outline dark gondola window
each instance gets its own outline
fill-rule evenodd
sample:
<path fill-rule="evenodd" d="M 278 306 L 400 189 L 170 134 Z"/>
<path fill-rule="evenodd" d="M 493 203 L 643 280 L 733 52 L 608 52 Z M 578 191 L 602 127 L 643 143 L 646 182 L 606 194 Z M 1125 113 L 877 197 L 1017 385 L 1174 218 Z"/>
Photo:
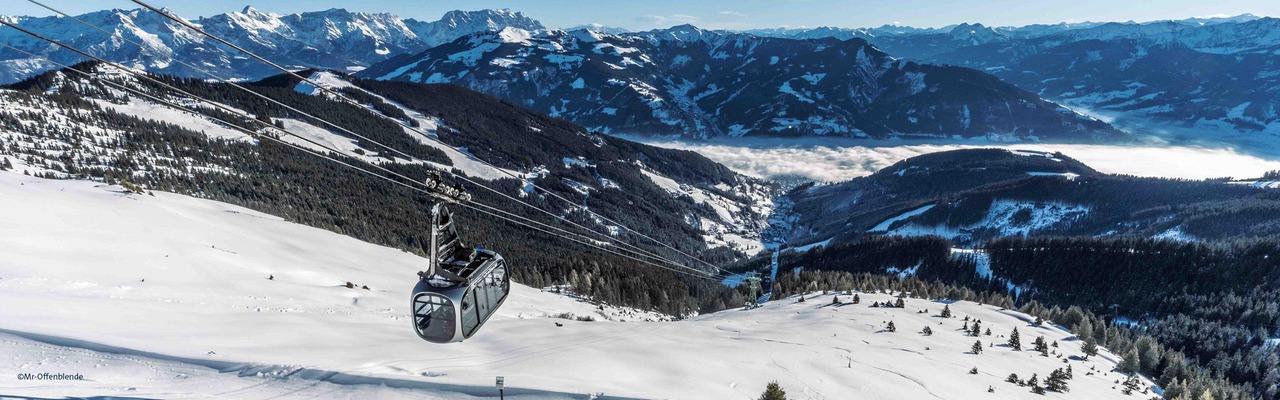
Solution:
<path fill-rule="evenodd" d="M 468 337 L 472 335 L 478 327 L 481 320 L 478 313 L 478 300 L 476 297 L 476 291 L 477 287 L 473 287 L 467 289 L 463 297 L 461 310 L 462 318 L 462 325 L 464 337 Z"/>
<path fill-rule="evenodd" d="M 455 317 L 452 302 L 443 296 L 428 294 L 418 295 L 414 300 L 414 318 L 415 326 L 420 336 L 429 341 L 441 343 L 451 341 L 455 334 Z"/>

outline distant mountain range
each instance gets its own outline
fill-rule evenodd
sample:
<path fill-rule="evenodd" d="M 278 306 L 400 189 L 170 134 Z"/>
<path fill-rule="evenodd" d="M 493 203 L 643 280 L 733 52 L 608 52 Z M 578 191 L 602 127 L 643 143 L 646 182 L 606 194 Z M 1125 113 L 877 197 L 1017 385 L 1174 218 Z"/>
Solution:
<path fill-rule="evenodd" d="M 614 35 L 590 30 L 531 32 L 516 28 L 472 34 L 417 54 L 394 57 L 356 74 L 370 79 L 459 84 L 605 132 L 693 137 L 822 135 L 873 138 L 902 137 L 986 137 L 995 140 L 1057 140 L 1090 141 L 1112 139 L 1122 135 L 1105 123 L 1044 100 L 985 73 L 966 68 L 932 65 L 895 59 L 861 39 L 785 39 L 707 30 L 685 24 L 667 29 Z"/>
<path fill-rule="evenodd" d="M 247 6 L 243 11 L 198 18 L 192 21 L 210 32 L 257 53 L 265 54 L 279 64 L 301 69 L 316 67 L 348 71 L 355 71 L 395 55 L 417 52 L 471 33 L 513 27 L 534 31 L 546 29 L 537 21 L 512 10 L 450 11 L 437 21 L 420 21 L 383 13 L 351 12 L 339 9 L 283 15 L 261 12 Z M 77 17 L 102 28 L 110 34 L 99 31 L 67 18 L 53 17 L 5 17 L 20 26 L 87 50 L 98 56 L 155 72 L 205 78 L 202 74 L 174 61 L 180 59 L 227 79 L 259 79 L 279 71 L 218 45 L 152 12 L 140 9 L 130 10 L 113 9 L 84 14 Z M 0 83 L 12 83 L 54 67 L 51 63 L 0 47 Z M 0 29 L 0 42 L 65 63 L 84 61 L 82 57 L 63 51 L 11 29 Z M 124 39 L 145 44 L 146 50 L 128 43 Z"/>
<path fill-rule="evenodd" d="M 1095 116 L 1111 122 L 1110 117 L 1133 117 L 1191 128 L 1280 134 L 1280 19 L 1248 15 L 1139 23 L 1091 22 L 997 28 L 973 22 L 938 28 L 895 26 L 864 28 L 759 29 L 739 32 L 711 31 L 687 26 L 644 32 L 592 25 L 556 31 L 521 13 L 509 10 L 453 11 L 430 23 L 383 13 L 356 13 L 339 9 L 281 15 L 246 9 L 192 20 L 212 32 L 287 66 L 354 72 L 365 78 L 458 84 L 605 132 L 696 137 L 756 135 L 829 135 L 859 137 L 983 137 L 994 140 L 1101 141 L 1123 136 Z M 151 12 L 110 9 L 79 16 L 110 33 L 99 32 L 62 17 L 4 17 L 11 21 L 111 59 L 154 72 L 208 78 L 175 60 L 187 61 L 224 79 L 259 79 L 275 72 L 256 61 L 214 45 Z M 0 83 L 11 83 L 53 68 L 49 62 L 0 48 Z M 83 60 L 9 29 L 0 29 L 0 41 L 65 64 Z M 145 43 L 142 50 L 122 39 Z"/>
<path fill-rule="evenodd" d="M 889 26 L 867 29 L 824 28 L 750 31 L 756 35 L 795 38 L 862 38 L 893 55 L 924 62 L 965 66 L 989 72 L 1024 89 L 1065 104 L 1121 116 L 1139 116 L 1192 128 L 1204 128 L 1280 133 L 1280 24 L 1280 19 L 1245 14 L 1233 17 L 1205 18 L 1139 23 L 1094 23 L 993 27 L 976 24 L 963 24 L 945 28 L 929 29 Z"/>

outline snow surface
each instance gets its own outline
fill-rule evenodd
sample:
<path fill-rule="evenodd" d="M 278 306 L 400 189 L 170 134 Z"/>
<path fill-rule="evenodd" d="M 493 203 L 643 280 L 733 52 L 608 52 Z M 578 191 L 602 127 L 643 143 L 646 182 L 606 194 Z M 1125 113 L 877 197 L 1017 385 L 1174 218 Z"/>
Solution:
<path fill-rule="evenodd" d="M 934 207 L 934 204 L 930 204 L 906 212 L 897 216 L 887 219 L 869 230 L 868 232 L 884 232 L 889 230 L 889 229 L 894 223 L 905 220 L 928 211 Z"/>
<path fill-rule="evenodd" d="M 440 149 L 450 160 L 452 165 L 447 165 L 419 160 L 413 162 L 425 163 L 444 170 L 458 169 L 472 177 L 488 180 L 508 178 L 512 175 L 521 176 L 529 176 L 518 172 L 489 166 L 469 153 L 441 142 L 436 135 L 436 131 L 441 128 L 441 122 L 436 117 L 431 117 L 379 95 L 360 88 L 335 74 L 325 71 L 320 71 L 313 74 L 308 78 L 331 88 L 349 88 L 361 91 L 401 110 L 410 118 L 418 122 L 418 129 L 403 125 L 404 133 L 425 145 Z M 312 126 L 308 131 L 315 135 L 330 135 L 324 140 L 339 143 L 350 142 L 353 146 L 355 142 L 317 127 Z M 315 95 L 326 94 L 311 85 L 304 82 L 296 86 L 295 91 Z M 344 153 L 350 156 L 370 160 L 382 160 L 375 157 L 361 156 L 354 153 L 354 148 L 344 148 Z M 366 105 L 366 109 L 378 113 L 376 109 L 370 105 Z M 365 149 L 367 154 L 377 154 L 373 149 Z M 291 139 L 300 143 L 299 139 Z"/>
<path fill-rule="evenodd" d="M 910 223 L 891 230 L 887 234 L 901 236 L 919 236 L 934 235 L 956 240 L 961 240 L 969 237 L 971 232 L 980 229 L 988 229 L 998 231 L 998 236 L 1026 236 L 1034 232 L 1056 227 L 1075 221 L 1091 211 L 1091 207 L 1084 205 L 1067 204 L 1058 202 L 1036 202 L 1006 199 L 997 199 L 992 202 L 983 219 L 976 223 L 963 226 L 950 226 L 942 225 L 926 226 Z M 900 215 L 896 220 L 906 220 L 927 210 L 910 215 Z M 1030 216 L 1024 221 L 1015 216 L 1024 211 Z M 882 227 L 878 224 L 872 231 Z M 882 223 L 886 230 L 890 226 Z M 920 210 L 913 210 L 910 214 Z"/>
<path fill-rule="evenodd" d="M 85 381 L 37 382 L 0 379 L 0 391 L 8 395 L 56 398 L 110 396 L 137 398 L 416 398 L 443 399 L 493 397 L 494 375 L 505 375 L 508 398 L 756 398 L 768 381 L 777 380 L 794 398 L 967 399 L 1041 398 L 1002 380 L 1010 373 L 1044 375 L 1064 364 L 1062 359 L 991 346 L 981 355 L 967 354 L 974 340 L 958 332 L 962 320 L 933 318 L 943 303 L 908 298 L 906 309 L 871 308 L 864 305 L 831 306 L 830 295 L 818 295 L 801 304 L 789 297 L 752 311 L 730 310 L 680 321 L 654 322 L 601 315 L 593 304 L 516 284 L 504 306 L 473 339 L 460 344 L 432 345 L 419 340 L 409 328 L 408 297 L 422 258 L 224 203 L 159 192 L 153 196 L 124 194 L 120 188 L 86 182 L 43 180 L 7 172 L 0 175 L 0 285 L 0 350 L 10 362 L 0 364 L 1 374 L 56 372 L 84 374 Z M 956 315 L 979 318 L 998 335 L 1017 327 L 1027 339 L 1039 335 L 1061 343 L 1060 352 L 1078 356 L 1079 342 L 1055 326 L 1032 327 L 1026 315 L 968 302 L 948 302 Z M 1046 398 L 1128 398 L 1113 388 L 1115 356 L 1105 352 L 1086 361 L 1070 360 L 1076 375 L 1069 394 L 1050 393 Z M 892 300 L 892 295 L 862 293 L 864 303 Z M 594 323 L 556 317 L 596 315 Z M 896 334 L 881 331 L 889 319 L 899 327 Z M 914 333 L 927 324 L 935 329 L 932 337 Z M 370 290 L 344 288 L 347 280 Z M 1092 365 L 1100 369 L 1096 376 L 1085 376 Z M 1003 339 L 983 336 L 983 344 Z"/>
<path fill-rule="evenodd" d="M 214 122 L 203 116 L 199 116 L 167 106 L 154 103 L 136 96 L 132 96 L 127 104 L 118 104 L 106 101 L 98 100 L 92 101 L 102 108 L 148 120 L 171 123 L 196 132 L 202 132 L 211 138 L 257 142 L 252 137 L 241 131 L 229 128 Z"/>

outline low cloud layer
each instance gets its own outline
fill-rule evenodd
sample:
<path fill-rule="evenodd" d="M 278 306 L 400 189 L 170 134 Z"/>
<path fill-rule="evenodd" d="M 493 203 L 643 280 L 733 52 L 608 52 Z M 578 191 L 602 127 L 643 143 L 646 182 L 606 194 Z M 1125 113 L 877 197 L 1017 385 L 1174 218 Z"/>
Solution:
<path fill-rule="evenodd" d="M 877 143 L 856 146 L 853 141 L 829 139 L 742 139 L 730 141 L 695 142 L 630 138 L 657 146 L 695 151 L 740 173 L 769 179 L 793 176 L 824 182 L 837 182 L 868 175 L 901 160 L 923 154 L 965 148 L 996 148 L 1059 151 L 1102 172 L 1149 177 L 1200 179 L 1225 177 L 1246 178 L 1257 177 L 1270 170 L 1280 170 L 1280 160 L 1270 160 L 1239 153 L 1231 149 L 1186 147 L 1023 144 L 919 144 Z"/>

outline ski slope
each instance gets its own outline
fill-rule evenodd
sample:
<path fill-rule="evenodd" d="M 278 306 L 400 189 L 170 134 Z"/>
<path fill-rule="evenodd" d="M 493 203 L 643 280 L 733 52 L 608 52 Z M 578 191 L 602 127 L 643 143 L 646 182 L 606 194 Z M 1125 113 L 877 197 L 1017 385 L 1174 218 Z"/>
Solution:
<path fill-rule="evenodd" d="M 1069 393 L 1040 396 L 1002 380 L 1013 371 L 1024 378 L 1064 366 L 1062 359 L 996 346 L 979 355 L 968 354 L 973 341 L 1004 343 L 997 336 L 966 337 L 959 330 L 963 320 L 935 318 L 944 303 L 908 298 L 906 309 L 870 308 L 869 302 L 893 300 L 889 294 L 860 294 L 864 304 L 832 306 L 831 295 L 812 294 L 803 304 L 790 297 L 751 311 L 730 310 L 679 321 L 651 321 L 653 316 L 610 307 L 604 311 L 575 299 L 515 284 L 507 302 L 474 338 L 460 344 L 434 345 L 419 340 L 409 327 L 408 298 L 423 260 L 403 251 L 374 245 L 232 205 L 162 192 L 142 196 L 92 182 L 45 180 L 0 171 L 0 356 L 0 395 L 49 398 L 111 396 L 143 398 L 494 398 L 493 377 L 505 375 L 508 399 L 627 398 L 756 399 L 768 381 L 777 380 L 792 398 L 803 399 L 1086 399 L 1131 398 L 1114 389 L 1116 357 L 1105 352 L 1086 361 L 1070 360 L 1076 375 Z M 998 336 L 1018 326 L 1025 345 L 1040 334 L 1061 344 L 1057 351 L 1079 356 L 1079 342 L 1058 328 L 1031 326 L 1025 315 L 967 302 L 950 304 L 955 315 L 979 318 Z M 18 373 L 83 374 L 79 381 L 19 381 Z M 899 331 L 883 332 L 884 322 L 893 320 Z M 927 324 L 936 332 L 931 337 L 916 333 Z M 594 316 L 595 321 L 578 321 L 576 316 Z"/>

